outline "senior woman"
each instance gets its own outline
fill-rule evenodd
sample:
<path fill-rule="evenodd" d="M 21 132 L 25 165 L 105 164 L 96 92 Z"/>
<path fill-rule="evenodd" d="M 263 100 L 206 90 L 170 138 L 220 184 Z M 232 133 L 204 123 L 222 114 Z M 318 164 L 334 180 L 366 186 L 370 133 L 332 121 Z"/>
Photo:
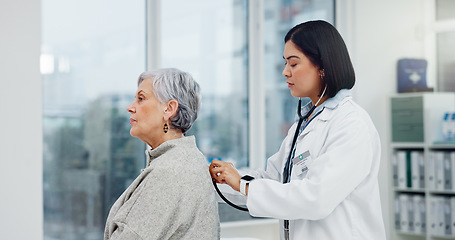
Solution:
<path fill-rule="evenodd" d="M 135 100 L 127 109 L 131 114 L 130 122 L 131 126 L 130 134 L 138 138 L 150 146 L 151 150 L 146 150 L 146 167 L 114 204 L 107 219 L 104 240 L 156 239 L 219 239 L 219 222 L 217 204 L 205 158 L 196 146 L 194 137 L 183 136 L 196 120 L 200 104 L 200 91 L 199 86 L 188 73 L 175 69 L 160 69 L 142 73 L 139 77 Z"/>

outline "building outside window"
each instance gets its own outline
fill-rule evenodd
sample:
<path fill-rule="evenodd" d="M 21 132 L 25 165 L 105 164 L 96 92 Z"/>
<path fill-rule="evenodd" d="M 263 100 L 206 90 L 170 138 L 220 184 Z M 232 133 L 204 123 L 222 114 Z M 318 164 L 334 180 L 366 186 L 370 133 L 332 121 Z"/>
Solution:
<path fill-rule="evenodd" d="M 43 149 L 43 181 L 44 239 L 75 239 L 103 239 L 105 219 L 113 203 L 138 174 L 145 165 L 144 144 L 129 135 L 129 114 L 125 109 L 134 98 L 138 75 L 145 70 L 145 3 L 141 1 L 108 1 L 42 0 L 42 45 L 41 66 L 43 89 Z"/>

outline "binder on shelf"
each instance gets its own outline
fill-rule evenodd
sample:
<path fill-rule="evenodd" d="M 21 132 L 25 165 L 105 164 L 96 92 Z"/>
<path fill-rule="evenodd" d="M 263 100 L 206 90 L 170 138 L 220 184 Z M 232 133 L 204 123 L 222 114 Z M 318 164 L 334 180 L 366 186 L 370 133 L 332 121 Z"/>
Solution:
<path fill-rule="evenodd" d="M 435 152 L 429 152 L 428 155 L 428 164 L 427 168 L 428 168 L 427 172 L 428 176 L 428 185 L 427 187 L 431 190 L 432 190 L 436 189 L 435 178 Z"/>
<path fill-rule="evenodd" d="M 436 234 L 437 232 L 437 201 L 435 197 L 431 197 L 430 199 L 428 215 L 429 225 L 429 230 L 431 234 Z"/>
<path fill-rule="evenodd" d="M 454 235 L 455 237 L 455 196 L 451 196 L 453 197 L 450 197 L 451 213 L 451 229 L 452 235 Z"/>
<path fill-rule="evenodd" d="M 416 217 L 414 206 L 412 195 L 409 195 L 408 198 L 407 206 L 408 216 L 408 231 L 411 232 L 416 232 L 415 225 L 415 215 Z"/>
<path fill-rule="evenodd" d="M 397 153 L 394 153 L 392 157 L 392 171 L 393 185 L 394 187 L 398 187 L 398 166 Z"/>
<path fill-rule="evenodd" d="M 455 178 L 455 152 L 450 152 L 450 156 L 451 166 L 452 169 L 451 170 L 452 186 L 452 190 L 454 190 L 455 192 L 455 182 L 454 184 Z M 453 208 L 454 210 L 455 212 L 455 208 Z M 455 231 L 454 234 L 455 236 Z"/>
<path fill-rule="evenodd" d="M 409 224 L 408 219 L 409 221 L 408 210 L 408 206 L 407 208 L 408 202 L 408 196 L 405 194 L 401 194 L 399 195 L 400 205 L 400 217 L 401 223 L 400 230 L 403 232 L 409 232 Z"/>
<path fill-rule="evenodd" d="M 427 219 L 426 214 L 427 216 L 426 204 L 426 200 L 424 196 L 421 196 L 421 198 L 419 202 L 420 218 L 421 222 L 421 226 L 420 233 L 426 233 L 427 225 Z"/>
<path fill-rule="evenodd" d="M 401 230 L 401 207 L 399 195 L 396 195 L 395 198 L 395 207 L 394 211 L 395 227 L 396 230 Z"/>
<path fill-rule="evenodd" d="M 412 169 L 411 156 L 411 152 L 406 152 L 406 187 L 408 188 L 412 188 Z"/>
<path fill-rule="evenodd" d="M 452 190 L 452 171 L 451 156 L 449 152 L 445 152 L 443 153 L 444 169 L 444 190 Z"/>
<path fill-rule="evenodd" d="M 436 185 L 435 189 L 438 190 L 444 190 L 444 153 L 440 151 L 436 151 L 438 152 L 435 152 L 435 185 Z"/>
<path fill-rule="evenodd" d="M 419 160 L 420 156 L 420 152 L 418 151 L 411 151 L 410 154 L 411 170 L 410 168 L 411 174 L 411 185 L 413 189 L 420 189 L 420 162 Z"/>
<path fill-rule="evenodd" d="M 407 184 L 406 169 L 407 169 L 406 164 L 406 151 L 398 151 L 396 152 L 398 163 L 398 187 L 401 188 L 406 188 Z"/>
<path fill-rule="evenodd" d="M 424 154 L 423 152 L 419 152 L 419 185 L 420 189 L 425 189 L 425 161 Z"/>
<path fill-rule="evenodd" d="M 445 201 L 444 197 L 438 196 L 436 197 L 437 201 L 437 229 L 436 234 L 441 236 L 444 235 L 445 231 Z"/>
<path fill-rule="evenodd" d="M 425 233 L 425 227 L 426 227 L 425 223 L 426 219 L 425 215 L 425 201 L 423 196 L 421 195 L 415 195 L 411 198 L 413 198 L 414 218 L 414 232 L 418 234 Z"/>
<path fill-rule="evenodd" d="M 451 223 L 452 225 L 451 214 L 451 202 L 450 198 L 446 197 L 444 197 L 444 234 L 447 235 L 452 235 L 452 230 Z"/>

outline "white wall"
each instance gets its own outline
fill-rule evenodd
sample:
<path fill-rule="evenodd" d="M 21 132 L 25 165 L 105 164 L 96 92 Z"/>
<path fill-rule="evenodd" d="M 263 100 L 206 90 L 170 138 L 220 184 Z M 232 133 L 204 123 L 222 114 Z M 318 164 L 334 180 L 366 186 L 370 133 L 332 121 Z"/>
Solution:
<path fill-rule="evenodd" d="M 425 46 L 423 33 L 424 19 L 424 0 L 384 0 L 380 1 L 372 0 L 338 0 L 337 18 L 339 29 L 347 43 L 356 72 L 356 85 L 354 89 L 354 99 L 367 110 L 376 126 L 381 138 L 382 150 L 381 166 L 379 179 L 384 220 L 388 234 L 388 239 L 392 239 L 390 232 L 392 225 L 390 211 L 390 185 L 389 170 L 390 116 L 389 96 L 396 93 L 396 67 L 398 59 L 406 57 L 424 58 L 425 52 Z"/>
<path fill-rule="evenodd" d="M 0 226 L 2 239 L 42 239 L 42 142 L 42 134 L 41 129 L 42 121 L 41 79 L 39 69 L 40 41 L 40 0 L 0 0 L 0 107 L 1 111 L 0 124 L 1 128 L 0 137 Z"/>

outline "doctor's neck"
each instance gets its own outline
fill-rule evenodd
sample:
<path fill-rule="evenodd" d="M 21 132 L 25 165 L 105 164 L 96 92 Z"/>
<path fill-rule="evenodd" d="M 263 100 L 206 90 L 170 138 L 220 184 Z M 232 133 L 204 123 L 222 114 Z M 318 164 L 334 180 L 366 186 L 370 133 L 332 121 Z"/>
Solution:
<path fill-rule="evenodd" d="M 313 106 L 318 106 L 324 102 L 328 99 L 328 96 L 325 94 L 327 89 L 327 85 L 326 85 L 322 93 L 323 94 L 321 94 L 317 96 L 319 98 L 312 97 L 311 99 Z"/>

